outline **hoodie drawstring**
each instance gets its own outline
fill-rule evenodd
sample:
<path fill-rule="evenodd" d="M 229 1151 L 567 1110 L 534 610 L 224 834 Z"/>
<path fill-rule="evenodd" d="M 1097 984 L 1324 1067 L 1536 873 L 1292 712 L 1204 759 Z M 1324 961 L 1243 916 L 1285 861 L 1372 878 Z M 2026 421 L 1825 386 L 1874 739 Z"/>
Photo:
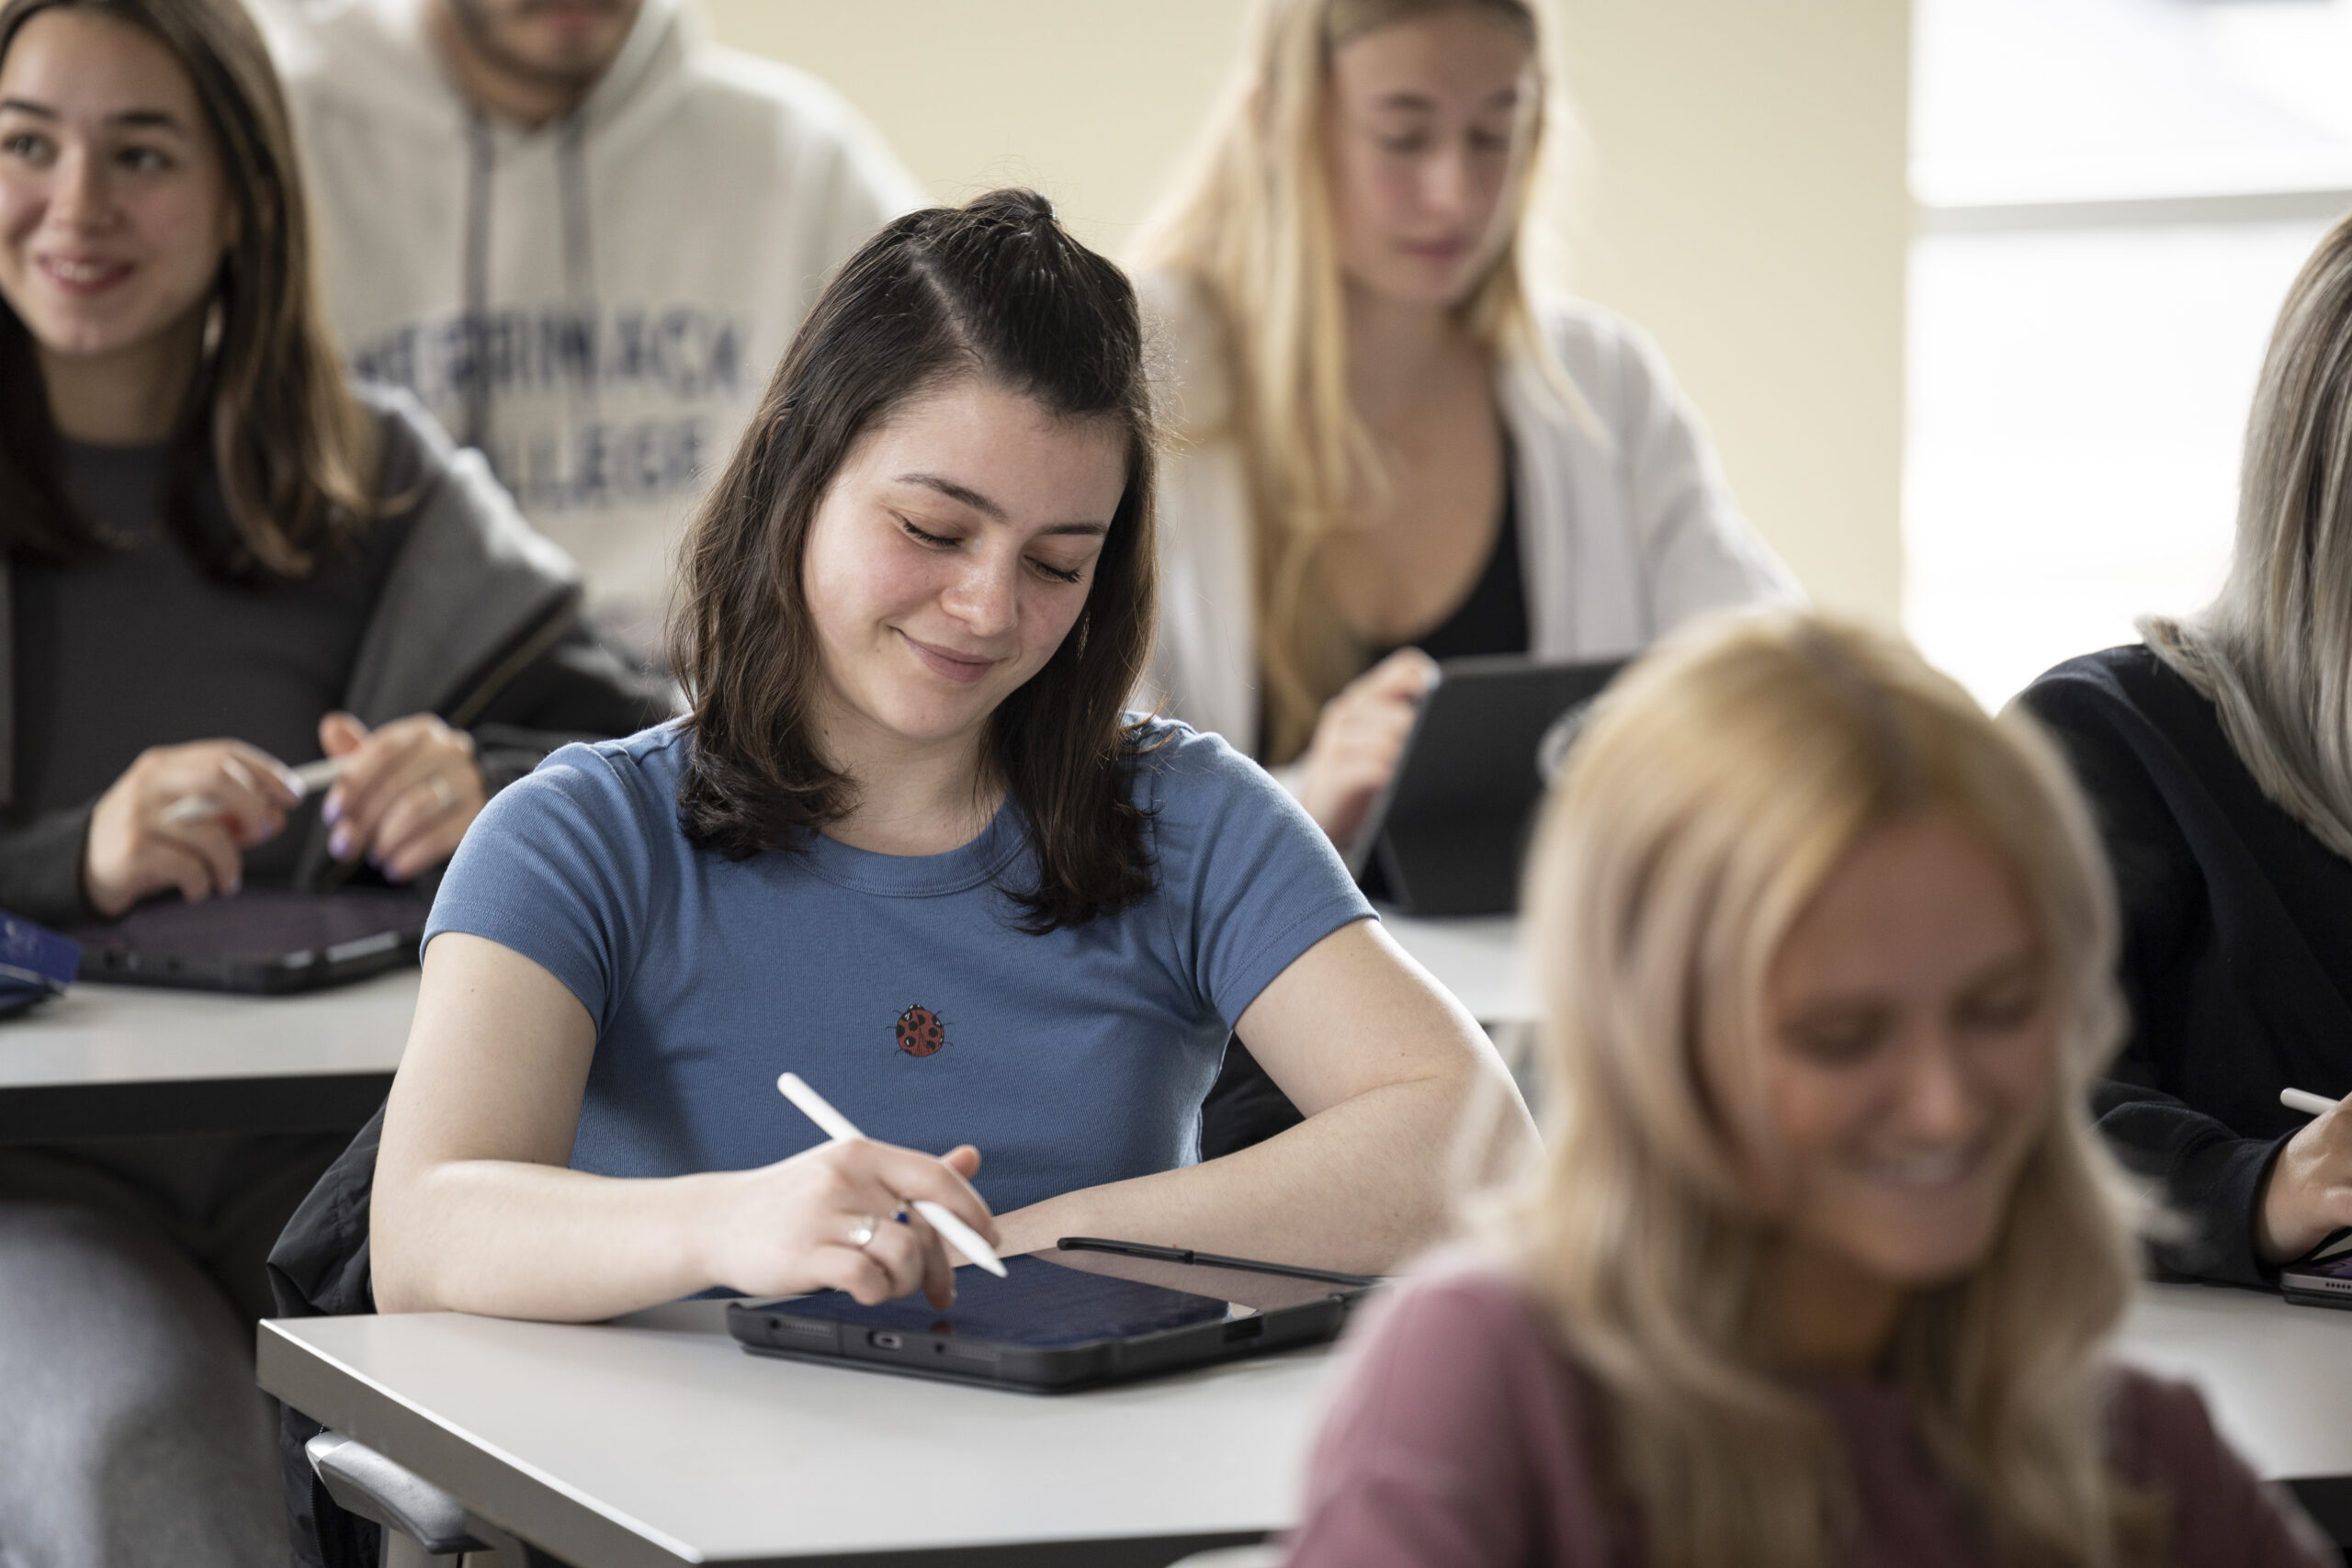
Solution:
<path fill-rule="evenodd" d="M 495 152 L 492 129 L 483 114 L 470 109 L 467 117 L 469 160 L 463 254 L 463 330 L 467 355 L 463 429 L 458 433 L 459 446 L 486 449 L 489 429 L 491 393 L 488 357 L 488 301 L 492 178 Z"/>

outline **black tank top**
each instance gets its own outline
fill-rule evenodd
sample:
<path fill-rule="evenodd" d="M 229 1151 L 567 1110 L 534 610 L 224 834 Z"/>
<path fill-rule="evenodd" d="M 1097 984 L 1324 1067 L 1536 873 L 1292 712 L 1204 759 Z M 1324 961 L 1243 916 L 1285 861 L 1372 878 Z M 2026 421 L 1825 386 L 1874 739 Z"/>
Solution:
<path fill-rule="evenodd" d="M 1435 660 L 1478 655 L 1525 654 L 1531 646 L 1530 615 L 1521 567 L 1517 505 L 1509 450 L 1506 446 L 1501 514 L 1493 548 L 1479 576 L 1465 597 L 1448 616 L 1425 634 L 1374 651 L 1370 661 L 1375 663 L 1400 647 L 1416 646 Z"/>

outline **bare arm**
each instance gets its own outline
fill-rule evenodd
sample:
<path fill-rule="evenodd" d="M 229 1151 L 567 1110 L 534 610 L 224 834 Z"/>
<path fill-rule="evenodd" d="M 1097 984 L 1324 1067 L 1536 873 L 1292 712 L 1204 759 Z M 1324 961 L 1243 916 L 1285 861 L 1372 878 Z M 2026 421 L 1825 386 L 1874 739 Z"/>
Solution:
<path fill-rule="evenodd" d="M 1388 1270 L 1445 1233 L 1455 1201 L 1470 1185 L 1517 1167 L 1535 1153 L 1534 1129 L 1499 1059 L 1468 1014 L 1374 922 L 1357 921 L 1323 939 L 1272 982 L 1238 1020 L 1236 1032 L 1306 1117 L 1302 1124 L 1251 1148 L 1201 1165 L 1065 1194 L 1002 1216 L 1007 1251 L 1037 1250 L 1068 1235 L 1102 1235 L 1363 1272 Z"/>
<path fill-rule="evenodd" d="M 839 1287 L 869 1303 L 922 1287 L 937 1305 L 953 1292 L 949 1262 L 926 1224 L 887 1223 L 902 1200 L 933 1198 L 991 1239 L 997 1228 L 967 1179 L 978 1167 L 978 1153 L 965 1147 L 942 1159 L 867 1141 L 831 1144 L 761 1169 L 649 1179 L 607 1179 L 567 1168 L 595 1040 L 594 1022 L 577 998 L 544 967 L 493 942 L 453 931 L 431 942 L 412 1032 L 387 1108 L 370 1213 L 375 1297 L 383 1312 L 453 1310 L 589 1322 L 723 1284 L 762 1296 Z M 852 1238 L 872 1221 L 881 1221 L 863 1248 Z"/>

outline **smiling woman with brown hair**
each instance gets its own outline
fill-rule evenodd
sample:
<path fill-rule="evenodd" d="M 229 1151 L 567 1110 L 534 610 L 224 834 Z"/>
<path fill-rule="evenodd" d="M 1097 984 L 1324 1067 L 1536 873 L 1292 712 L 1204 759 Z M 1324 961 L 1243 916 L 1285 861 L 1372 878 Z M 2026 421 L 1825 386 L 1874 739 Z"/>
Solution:
<path fill-rule="evenodd" d="M 836 1286 L 868 1300 L 954 1285 L 928 1227 L 879 1224 L 910 1199 L 933 1198 L 1015 1253 L 1094 1234 L 1363 1271 L 1383 1269 L 1438 1234 L 1455 1192 L 1456 1121 L 1476 1090 L 1511 1102 L 1487 1152 L 1513 1160 L 1532 1140 L 1497 1058 L 1467 1017 L 1385 938 L 1323 837 L 1264 772 L 1214 738 L 1125 711 L 1153 630 L 1153 437 L 1136 299 L 1122 274 L 1069 237 L 1041 197 L 1009 190 L 889 224 L 827 286 L 694 528 L 677 659 L 694 704 L 687 718 L 623 742 L 567 750 L 492 807 L 458 854 L 432 917 L 417 1020 L 388 1106 L 374 1189 L 371 1255 L 379 1306 L 591 1320 L 713 1287 L 769 1295 Z M 1240 1155 L 1199 1160 L 1199 1105 L 1235 1030 L 1308 1113 L 1302 1126 Z M 796 1071 L 880 1141 L 826 1144 L 773 1092 L 780 1070 Z"/>

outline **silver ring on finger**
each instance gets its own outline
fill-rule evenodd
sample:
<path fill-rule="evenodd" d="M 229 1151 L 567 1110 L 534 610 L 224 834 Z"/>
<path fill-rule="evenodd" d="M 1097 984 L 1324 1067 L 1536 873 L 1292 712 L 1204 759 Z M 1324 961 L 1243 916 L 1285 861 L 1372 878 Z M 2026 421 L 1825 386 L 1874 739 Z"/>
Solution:
<path fill-rule="evenodd" d="M 429 777 L 428 784 L 435 803 L 436 813 L 447 812 L 457 802 L 457 793 L 446 777 L 436 773 Z"/>
<path fill-rule="evenodd" d="M 877 1233 L 879 1222 L 873 1215 L 860 1215 L 849 1226 L 848 1238 L 850 1245 L 860 1249 L 866 1247 Z"/>

